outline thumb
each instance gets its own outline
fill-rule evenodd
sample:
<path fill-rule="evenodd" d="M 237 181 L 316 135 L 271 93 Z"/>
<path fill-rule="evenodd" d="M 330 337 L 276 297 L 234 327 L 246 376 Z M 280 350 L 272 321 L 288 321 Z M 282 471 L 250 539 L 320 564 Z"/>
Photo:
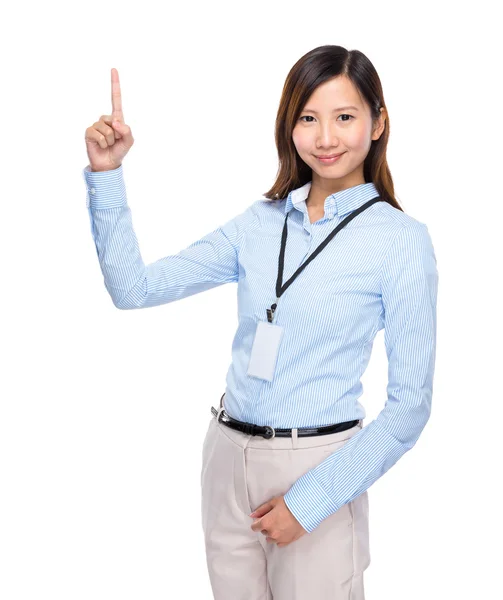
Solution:
<path fill-rule="evenodd" d="M 259 518 L 263 516 L 269 512 L 271 510 L 272 506 L 270 506 L 270 502 L 267 502 L 260 506 L 248 516 L 252 517 Z"/>
<path fill-rule="evenodd" d="M 112 125 L 114 129 L 116 140 L 122 139 L 125 148 L 129 149 L 133 145 L 134 141 L 130 127 L 121 121 L 112 120 Z"/>
<path fill-rule="evenodd" d="M 122 125 L 119 121 L 115 120 L 112 121 L 112 126 L 114 130 L 115 135 L 115 139 L 117 140 L 121 138 L 123 134 Z"/>

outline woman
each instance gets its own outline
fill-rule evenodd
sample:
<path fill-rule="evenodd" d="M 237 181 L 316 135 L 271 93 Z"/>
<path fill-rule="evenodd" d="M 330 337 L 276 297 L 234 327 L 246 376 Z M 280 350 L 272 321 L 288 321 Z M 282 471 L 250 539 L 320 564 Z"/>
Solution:
<path fill-rule="evenodd" d="M 90 165 L 84 169 L 92 231 L 105 282 L 114 303 L 120 309 L 144 308 L 172 302 L 228 282 L 238 282 L 239 325 L 233 343 L 226 389 L 212 415 L 204 444 L 201 476 L 202 520 L 210 580 L 216 600 L 364 599 L 364 571 L 370 565 L 368 488 L 414 445 L 430 416 L 435 357 L 438 272 L 434 250 L 426 225 L 405 214 L 396 200 L 386 156 L 390 125 L 379 78 L 370 60 L 361 52 L 329 45 L 312 49 L 293 66 L 285 83 L 276 121 L 276 140 L 281 168 L 271 189 L 236 217 L 178 253 L 144 266 L 134 232 L 123 179 L 122 160 L 133 143 L 131 130 L 124 122 L 117 70 L 112 70 L 112 116 L 105 115 L 85 132 Z M 382 328 L 389 363 L 387 401 L 376 419 L 363 427 L 365 410 L 358 400 L 362 393 L 361 377 L 367 367 L 375 334 Z"/>

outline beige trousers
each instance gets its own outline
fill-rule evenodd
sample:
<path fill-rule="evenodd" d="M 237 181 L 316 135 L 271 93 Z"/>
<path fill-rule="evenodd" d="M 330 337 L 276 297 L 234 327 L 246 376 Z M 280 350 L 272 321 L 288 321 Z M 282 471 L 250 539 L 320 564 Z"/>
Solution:
<path fill-rule="evenodd" d="M 368 492 L 364 492 L 324 520 L 316 529 L 283 547 L 266 540 L 266 535 L 250 530 L 254 519 L 248 515 L 260 505 L 278 495 L 284 495 L 296 480 L 342 446 L 362 428 L 362 420 L 354 427 L 342 432 L 321 436 L 297 437 L 295 429 L 293 437 L 265 439 L 261 436 L 252 436 L 230 429 L 212 416 L 203 445 L 201 479 L 202 500 L 201 507 L 207 564 L 214 600 L 364 600 L 364 570 L 370 565 Z"/>

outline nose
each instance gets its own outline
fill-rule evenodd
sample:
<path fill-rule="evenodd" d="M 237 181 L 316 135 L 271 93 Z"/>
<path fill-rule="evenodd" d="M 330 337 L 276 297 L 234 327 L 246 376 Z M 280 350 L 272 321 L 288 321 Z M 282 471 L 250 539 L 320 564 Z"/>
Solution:
<path fill-rule="evenodd" d="M 335 133 L 335 125 L 331 123 L 327 123 L 325 124 L 321 124 L 318 133 L 317 139 L 316 141 L 318 149 L 335 149 L 338 147 L 339 143 L 338 139 Z"/>

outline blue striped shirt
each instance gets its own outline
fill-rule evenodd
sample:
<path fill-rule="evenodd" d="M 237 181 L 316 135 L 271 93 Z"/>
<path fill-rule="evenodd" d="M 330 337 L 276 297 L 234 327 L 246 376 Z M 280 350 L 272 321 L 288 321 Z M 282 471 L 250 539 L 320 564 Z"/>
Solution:
<path fill-rule="evenodd" d="M 266 309 L 277 300 L 275 291 L 282 230 L 286 213 L 290 210 L 282 285 L 287 280 L 345 216 L 379 194 L 373 183 L 361 184 L 326 197 L 323 217 L 311 224 L 306 203 L 311 181 L 289 193 L 287 197 L 276 201 L 257 199 L 244 211 L 174 255 L 167 256 L 145 266 L 132 223 L 121 166 L 113 171 L 91 172 L 88 165 L 83 171 L 91 229 L 105 285 L 116 307 L 125 310 L 151 307 L 173 302 L 226 283 L 237 282 L 238 326 L 232 345 L 232 360 L 226 376 L 225 407 L 229 415 L 239 420 L 281 428 L 312 427 L 365 418 L 365 410 L 359 399 L 363 392 L 361 378 L 367 366 L 376 333 L 383 328 L 388 364 L 387 400 L 381 412 L 338 450 L 297 480 L 283 497 L 288 507 L 307 532 L 314 530 L 321 521 L 365 491 L 414 445 L 430 417 L 436 345 L 436 309 L 438 278 L 435 253 L 427 226 L 383 200 L 372 205 L 343 228 L 291 284 L 278 300 L 274 322 L 284 328 L 272 382 L 246 375 L 258 319 L 266 321 Z"/>

